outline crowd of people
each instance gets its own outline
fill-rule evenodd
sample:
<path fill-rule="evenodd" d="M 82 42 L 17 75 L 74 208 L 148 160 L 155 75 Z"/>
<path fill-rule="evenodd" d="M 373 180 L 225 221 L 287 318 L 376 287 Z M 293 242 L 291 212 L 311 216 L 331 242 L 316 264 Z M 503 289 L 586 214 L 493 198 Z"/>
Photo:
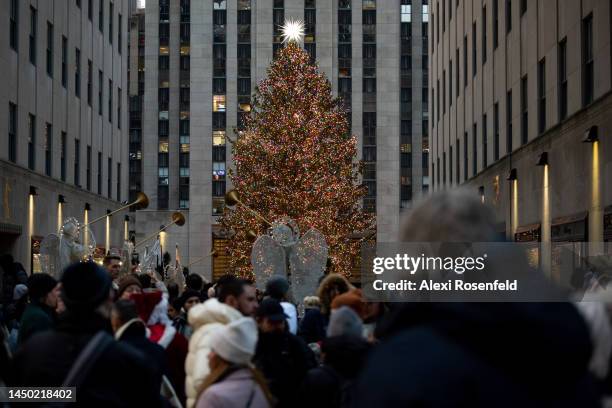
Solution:
<path fill-rule="evenodd" d="M 612 334 L 610 314 L 605 302 L 507 303 L 385 303 L 372 301 L 342 274 L 322 274 L 317 292 L 295 302 L 288 279 L 277 275 L 265 282 L 265 290 L 259 291 L 252 281 L 230 274 L 208 283 L 198 274 L 187 274 L 184 287 L 157 279 L 155 273 L 120 275 L 120 259 L 108 255 L 102 266 L 90 261 L 67 266 L 59 281 L 44 273 L 28 275 L 8 254 L 0 258 L 2 293 L 1 323 L 0 386 L 76 386 L 78 406 L 250 407 L 599 407 L 612 392 Z M 475 198 L 460 192 L 437 194 L 412 211 L 403 228 L 403 241 L 462 241 L 485 242 L 493 236 L 493 215 Z"/>

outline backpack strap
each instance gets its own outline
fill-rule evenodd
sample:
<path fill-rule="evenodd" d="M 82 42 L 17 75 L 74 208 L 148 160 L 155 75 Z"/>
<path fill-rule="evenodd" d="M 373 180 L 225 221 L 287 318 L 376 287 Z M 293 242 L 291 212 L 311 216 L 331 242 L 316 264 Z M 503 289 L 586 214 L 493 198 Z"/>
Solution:
<path fill-rule="evenodd" d="M 101 356 L 112 343 L 113 341 L 112 337 L 104 331 L 99 331 L 94 335 L 79 354 L 78 356 L 64 380 L 62 387 L 77 387 L 81 385 L 87 377 L 89 372 Z"/>

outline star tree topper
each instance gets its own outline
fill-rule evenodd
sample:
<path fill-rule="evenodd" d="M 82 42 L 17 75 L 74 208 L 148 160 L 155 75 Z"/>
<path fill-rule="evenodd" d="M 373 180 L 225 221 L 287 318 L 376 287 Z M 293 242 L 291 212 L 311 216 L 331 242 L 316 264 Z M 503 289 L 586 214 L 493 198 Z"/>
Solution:
<path fill-rule="evenodd" d="M 303 41 L 304 35 L 304 22 L 300 20 L 288 19 L 282 27 L 281 25 L 282 33 L 283 43 L 289 43 L 293 42 L 298 44 Z"/>

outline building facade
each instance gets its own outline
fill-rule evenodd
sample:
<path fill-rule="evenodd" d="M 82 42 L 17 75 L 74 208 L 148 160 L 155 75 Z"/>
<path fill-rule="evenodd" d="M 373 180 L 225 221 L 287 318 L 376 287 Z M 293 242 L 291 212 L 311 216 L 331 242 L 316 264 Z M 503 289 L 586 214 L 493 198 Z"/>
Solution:
<path fill-rule="evenodd" d="M 439 190 L 465 184 L 495 209 L 500 223 L 499 232 L 511 240 L 550 243 L 590 242 L 592 256 L 603 250 L 611 252 L 612 227 L 612 147 L 609 136 L 612 131 L 612 20 L 610 1 L 604 0 L 573 1 L 479 0 L 468 2 L 438 0 L 432 2 L 430 12 L 430 77 L 431 147 L 430 168 L 433 190 Z"/>
<path fill-rule="evenodd" d="M 0 8 L 0 16 L 4 32 L 0 37 L 0 72 L 4 85 L 0 91 L 0 175 L 3 201 L 0 225 L 0 253 L 10 253 L 30 271 L 40 271 L 38 252 L 40 242 L 47 234 L 57 232 L 62 219 L 73 216 L 81 223 L 97 218 L 118 207 L 120 202 L 128 199 L 127 110 L 127 27 L 129 11 L 128 0 L 75 0 L 55 2 L 28 0 L 6 0 Z M 102 254 L 110 247 L 122 247 L 125 223 L 122 213 L 91 226 L 98 245 L 97 253 Z"/>
<path fill-rule="evenodd" d="M 374 0 L 223 0 L 191 1 L 147 0 L 144 15 L 144 93 L 142 107 L 141 171 L 143 189 L 152 199 L 152 209 L 135 213 L 136 239 L 153 233 L 169 220 L 173 210 L 184 211 L 188 221 L 184 227 L 172 227 L 164 234 L 167 248 L 178 244 L 186 264 L 215 249 L 222 249 L 226 238 L 216 225 L 216 218 L 224 211 L 223 196 L 231 187 L 226 174 L 231 162 L 230 142 L 241 127 L 241 117 L 250 111 L 250 97 L 282 43 L 280 33 L 285 20 L 291 18 L 305 21 L 304 46 L 330 81 L 334 94 L 343 98 L 359 145 L 358 159 L 365 161 L 364 183 L 368 186 L 368 194 L 363 203 L 365 209 L 376 213 L 378 241 L 395 240 L 401 209 L 409 207 L 412 199 L 428 189 L 428 131 L 427 0 L 378 1 Z M 193 270 L 208 277 L 222 272 L 225 264 L 223 256 L 202 259 Z"/>

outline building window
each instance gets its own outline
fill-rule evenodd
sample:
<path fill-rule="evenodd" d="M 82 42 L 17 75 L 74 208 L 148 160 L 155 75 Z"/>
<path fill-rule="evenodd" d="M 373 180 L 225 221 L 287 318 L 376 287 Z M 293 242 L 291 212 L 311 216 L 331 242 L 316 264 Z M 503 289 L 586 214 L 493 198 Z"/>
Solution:
<path fill-rule="evenodd" d="M 10 29 L 9 40 L 10 46 L 13 50 L 18 51 L 19 19 L 19 15 L 18 10 L 19 0 L 10 0 L 10 26 L 9 31 Z"/>
<path fill-rule="evenodd" d="M 481 25 L 482 33 L 482 62 L 483 66 L 486 63 L 487 59 L 487 16 L 486 7 L 485 5 L 482 9 L 482 21 Z"/>
<path fill-rule="evenodd" d="M 17 162 L 17 132 L 18 126 L 17 109 L 17 105 L 9 102 L 9 115 L 8 138 L 8 157 L 11 162 Z"/>
<path fill-rule="evenodd" d="M 545 59 L 543 58 L 538 64 L 538 133 L 541 134 L 546 130 L 546 93 L 545 68 Z"/>
<path fill-rule="evenodd" d="M 524 15 L 527 10 L 527 0 L 520 0 L 520 12 L 521 16 Z"/>
<path fill-rule="evenodd" d="M 498 10 L 498 1 L 500 0 L 492 0 L 492 15 L 493 27 L 492 25 L 493 33 L 493 50 L 497 49 L 498 45 L 498 31 L 499 27 Z"/>
<path fill-rule="evenodd" d="M 106 0 L 99 0 L 98 27 L 100 32 L 103 33 L 104 21 L 104 1 Z"/>
<path fill-rule="evenodd" d="M 583 107 L 593 102 L 594 96 L 594 65 L 593 42 L 593 15 L 591 14 L 582 20 L 582 75 L 583 79 L 582 82 L 583 87 L 582 91 L 583 103 Z"/>
<path fill-rule="evenodd" d="M 456 146 L 455 144 L 456 156 L 455 163 L 456 169 L 455 173 L 456 184 L 460 184 L 460 142 L 459 138 L 456 138 Z"/>
<path fill-rule="evenodd" d="M 102 153 L 98 151 L 97 158 L 97 193 L 98 195 L 102 195 L 102 185 L 103 167 L 102 169 L 103 164 Z"/>
<path fill-rule="evenodd" d="M 506 126 L 507 124 L 506 133 L 506 153 L 509 154 L 513 151 L 513 138 L 512 115 L 512 92 L 511 90 L 507 92 L 506 101 Z"/>
<path fill-rule="evenodd" d="M 467 36 L 464 36 L 463 47 L 463 63 L 464 83 L 464 87 L 467 87 L 468 83 L 468 64 L 467 60 L 468 56 L 467 45 Z"/>
<path fill-rule="evenodd" d="M 67 76 L 68 72 L 67 71 L 68 57 L 67 52 L 68 54 L 67 38 L 63 36 L 62 37 L 62 51 L 61 74 L 61 82 L 63 87 L 66 88 L 67 86 Z"/>
<path fill-rule="evenodd" d="M 79 48 L 75 48 L 75 96 L 79 98 L 80 98 L 81 80 L 81 56 Z"/>
<path fill-rule="evenodd" d="M 460 89 L 460 72 L 459 68 L 460 60 L 460 55 L 459 48 L 457 48 L 456 51 L 456 55 L 455 59 L 456 63 L 456 74 L 455 72 L 456 77 L 455 81 L 456 83 L 455 85 L 456 89 L 455 91 L 456 93 L 455 97 L 457 98 L 459 97 Z"/>
<path fill-rule="evenodd" d="M 499 149 L 500 151 L 499 142 L 499 137 L 500 139 L 499 130 L 499 103 L 495 103 L 494 108 L 494 141 L 493 160 L 496 161 L 499 159 Z"/>
<path fill-rule="evenodd" d="M 482 119 L 482 166 L 484 170 L 488 165 L 488 144 L 487 119 L 487 115 L 485 114 Z"/>
<path fill-rule="evenodd" d="M 122 52 L 122 37 L 123 29 L 122 14 L 118 14 L 118 24 L 117 41 L 117 45 L 118 53 L 121 54 Z"/>
<path fill-rule="evenodd" d="M 30 9 L 30 22 L 29 45 L 29 59 L 31 64 L 36 65 L 36 45 L 37 37 L 36 39 L 37 33 L 37 10 L 31 6 Z"/>
<path fill-rule="evenodd" d="M 61 142 L 60 151 L 60 176 L 61 180 L 65 182 L 66 180 L 66 161 L 67 153 L 66 151 L 67 147 L 66 142 L 67 144 L 67 137 L 66 132 L 62 131 L 61 133 L 61 137 L 60 144 Z"/>
<path fill-rule="evenodd" d="M 99 69 L 98 76 L 98 114 L 101 115 L 103 114 L 103 72 Z"/>
<path fill-rule="evenodd" d="M 528 78 L 526 74 L 521 80 L 521 144 L 526 144 L 528 140 Z"/>
<path fill-rule="evenodd" d="M 108 161 L 107 174 L 107 194 L 108 198 L 112 198 L 112 158 L 108 156 L 107 163 Z"/>
<path fill-rule="evenodd" d="M 75 186 L 80 187 L 80 141 L 79 139 L 75 139 L 74 144 L 74 182 Z"/>
<path fill-rule="evenodd" d="M 113 82 L 110 78 L 108 81 L 108 121 L 112 123 L 112 113 L 113 89 Z"/>
<path fill-rule="evenodd" d="M 117 171 L 116 194 L 116 201 L 121 201 L 121 163 L 117 163 Z"/>
<path fill-rule="evenodd" d="M 108 39 L 110 44 L 114 43 L 113 42 L 113 38 L 114 32 L 113 32 L 114 12 L 114 5 L 111 1 L 109 4 L 109 26 Z"/>
<path fill-rule="evenodd" d="M 448 94 L 449 100 L 449 107 L 452 107 L 452 103 L 453 103 L 452 99 L 453 87 L 453 64 L 451 59 L 449 62 L 449 77 L 448 75 L 449 80 L 449 84 L 448 88 L 449 90 Z"/>
<path fill-rule="evenodd" d="M 45 156 L 45 175 L 50 177 L 52 174 L 52 163 L 53 141 L 53 129 L 51 123 L 46 123 L 45 128 L 44 142 Z"/>
<path fill-rule="evenodd" d="M 567 38 L 564 38 L 559 44 L 559 49 L 558 56 L 559 60 L 558 65 L 559 94 L 559 119 L 562 120 L 566 119 L 567 115 L 567 102 L 568 104 L 567 95 L 568 89 L 567 66 Z"/>
<path fill-rule="evenodd" d="M 92 154 L 92 150 L 90 145 L 87 146 L 86 161 L 86 188 L 89 192 L 91 189 L 91 178 Z"/>
<path fill-rule="evenodd" d="M 121 130 L 122 112 L 122 92 L 121 88 L 118 88 L 117 108 L 117 128 Z"/>
<path fill-rule="evenodd" d="M 506 33 L 509 33 L 512 29 L 512 1 L 510 0 L 505 0 L 505 7 Z"/>
<path fill-rule="evenodd" d="M 47 21 L 47 38 L 46 61 L 46 69 L 48 76 L 53 77 L 53 43 L 54 39 L 53 32 L 54 32 L 53 28 L 53 24 Z"/>
<path fill-rule="evenodd" d="M 88 10 L 87 8 L 88 17 L 89 21 L 92 21 L 93 7 L 93 0 L 88 0 Z"/>
<path fill-rule="evenodd" d="M 89 106 L 91 106 L 92 100 L 92 90 L 93 72 L 92 61 L 88 60 L 87 82 L 87 102 Z"/>
<path fill-rule="evenodd" d="M 29 118 L 28 147 L 28 168 L 31 170 L 35 170 L 36 153 L 35 149 L 36 145 L 36 116 L 32 114 L 29 114 Z"/>
<path fill-rule="evenodd" d="M 472 73 L 473 77 L 475 77 L 477 73 L 477 50 L 476 43 L 477 45 L 476 34 L 476 22 L 473 22 L 472 27 Z"/>

